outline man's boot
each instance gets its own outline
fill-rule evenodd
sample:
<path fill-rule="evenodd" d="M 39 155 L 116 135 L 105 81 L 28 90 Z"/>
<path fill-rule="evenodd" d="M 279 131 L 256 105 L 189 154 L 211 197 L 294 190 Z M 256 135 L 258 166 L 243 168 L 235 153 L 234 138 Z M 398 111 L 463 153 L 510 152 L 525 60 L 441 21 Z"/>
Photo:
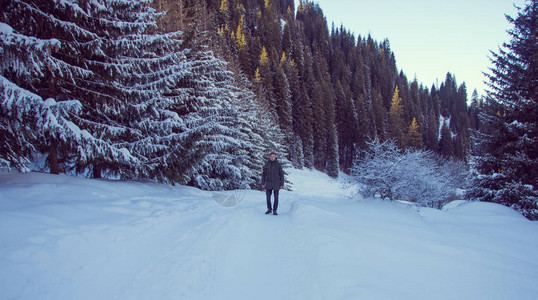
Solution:
<path fill-rule="evenodd" d="M 265 214 L 269 214 L 273 211 L 270 209 L 269 209 L 265 212 Z"/>
<path fill-rule="evenodd" d="M 273 210 L 273 215 L 278 215 L 276 210 Z"/>

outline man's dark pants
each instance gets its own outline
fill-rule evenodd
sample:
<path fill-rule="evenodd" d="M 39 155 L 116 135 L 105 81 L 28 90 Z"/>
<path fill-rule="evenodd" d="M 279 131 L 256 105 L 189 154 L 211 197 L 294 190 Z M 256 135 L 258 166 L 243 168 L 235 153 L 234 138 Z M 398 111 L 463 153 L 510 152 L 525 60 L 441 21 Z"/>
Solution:
<path fill-rule="evenodd" d="M 279 189 L 266 189 L 267 207 L 269 210 L 274 209 L 272 210 L 277 210 L 278 206 Z M 271 195 L 274 190 L 274 203 L 273 208 L 271 208 Z"/>

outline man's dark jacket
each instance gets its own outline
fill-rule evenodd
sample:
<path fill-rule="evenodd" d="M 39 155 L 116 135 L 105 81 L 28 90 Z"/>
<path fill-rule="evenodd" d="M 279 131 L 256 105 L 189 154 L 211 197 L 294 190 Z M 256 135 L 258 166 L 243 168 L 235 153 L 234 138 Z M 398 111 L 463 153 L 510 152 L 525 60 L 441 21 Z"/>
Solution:
<path fill-rule="evenodd" d="M 282 186 L 284 186 L 284 173 L 281 164 L 275 159 L 274 161 L 268 160 L 263 168 L 261 184 L 265 185 L 265 189 L 278 189 Z"/>

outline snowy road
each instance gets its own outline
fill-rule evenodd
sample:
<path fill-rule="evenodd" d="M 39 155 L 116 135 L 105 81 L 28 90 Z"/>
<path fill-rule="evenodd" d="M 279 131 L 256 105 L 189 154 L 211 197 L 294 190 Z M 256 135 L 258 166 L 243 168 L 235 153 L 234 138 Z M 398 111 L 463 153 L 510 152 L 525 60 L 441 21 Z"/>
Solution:
<path fill-rule="evenodd" d="M 509 209 L 494 204 L 455 202 L 450 209 L 443 211 L 428 209 L 417 210 L 401 203 L 353 198 L 338 184 L 319 172 L 291 171 L 294 192 L 282 191 L 279 216 L 265 215 L 264 192 L 248 191 L 237 207 L 225 207 L 216 203 L 214 194 L 187 187 L 173 187 L 144 183 L 99 181 L 41 174 L 0 175 L 0 299 L 321 299 L 534 299 L 538 291 L 535 283 L 538 278 L 538 226 Z"/>

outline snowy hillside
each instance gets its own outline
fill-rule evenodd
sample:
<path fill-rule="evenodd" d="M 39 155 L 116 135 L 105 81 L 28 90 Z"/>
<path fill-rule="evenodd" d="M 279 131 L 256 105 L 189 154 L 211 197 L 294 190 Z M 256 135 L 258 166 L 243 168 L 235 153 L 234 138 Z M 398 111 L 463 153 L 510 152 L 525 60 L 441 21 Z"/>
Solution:
<path fill-rule="evenodd" d="M 529 221 L 508 208 L 488 203 L 452 202 L 446 210 L 416 209 L 402 203 L 349 197 L 350 193 L 322 173 L 292 170 L 289 178 L 294 184 L 294 192 L 281 191 L 280 216 L 265 215 L 264 193 L 257 191 L 211 193 L 184 186 L 174 187 L 149 183 L 94 180 L 34 173 L 33 174 L 0 174 L 0 299 L 247 299 L 535 299 L 538 294 L 538 223 Z M 230 202 L 239 202 L 237 206 L 225 204 Z"/>

